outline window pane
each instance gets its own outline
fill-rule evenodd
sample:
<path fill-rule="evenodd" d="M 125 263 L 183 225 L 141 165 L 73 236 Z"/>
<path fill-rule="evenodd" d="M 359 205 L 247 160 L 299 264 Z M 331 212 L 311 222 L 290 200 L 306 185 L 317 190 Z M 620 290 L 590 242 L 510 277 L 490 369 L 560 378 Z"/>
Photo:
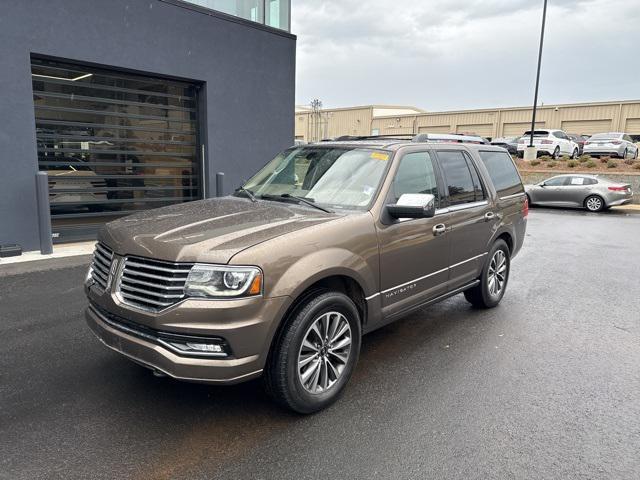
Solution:
<path fill-rule="evenodd" d="M 289 12 L 290 0 L 266 0 L 265 5 L 265 24 L 272 27 L 289 31 Z"/>
<path fill-rule="evenodd" d="M 402 159 L 396 174 L 393 186 L 393 190 L 396 203 L 401 195 L 409 193 L 426 194 L 433 194 L 436 198 L 436 208 L 439 204 L 439 195 L 436 177 L 433 166 L 432 160 L 428 152 L 407 153 Z"/>
<path fill-rule="evenodd" d="M 513 161 L 508 154 L 503 152 L 481 151 L 480 156 L 486 168 L 499 196 L 506 196 L 523 192 L 524 190 L 521 180 Z"/>
<path fill-rule="evenodd" d="M 475 197 L 475 201 L 480 201 L 485 199 L 485 195 L 483 187 L 478 174 L 475 166 L 471 160 L 467 158 L 468 165 L 472 178 L 474 186 Z"/>
<path fill-rule="evenodd" d="M 186 0 L 187 2 L 242 18 L 260 23 L 264 23 L 263 0 Z"/>
<path fill-rule="evenodd" d="M 462 152 L 452 151 L 439 151 L 438 156 L 440 165 L 443 171 L 451 205 L 467 203 L 475 201 L 475 189 L 471 174 L 464 156 Z"/>
<path fill-rule="evenodd" d="M 555 177 L 545 181 L 545 185 L 552 186 L 561 186 L 565 185 L 568 180 L 569 177 Z"/>

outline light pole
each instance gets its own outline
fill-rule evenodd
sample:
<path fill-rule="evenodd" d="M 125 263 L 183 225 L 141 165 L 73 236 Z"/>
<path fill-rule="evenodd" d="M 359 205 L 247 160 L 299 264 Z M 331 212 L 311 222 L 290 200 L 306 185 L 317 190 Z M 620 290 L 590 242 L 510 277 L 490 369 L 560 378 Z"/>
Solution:
<path fill-rule="evenodd" d="M 530 133 L 530 138 L 529 149 L 533 148 L 533 141 L 537 109 L 539 85 L 541 66 L 542 55 L 544 39 L 546 17 L 547 7 L 547 0 L 544 0 L 541 31 L 539 49 L 536 80 L 533 107 L 532 119 Z M 534 157 L 535 159 L 535 152 L 533 152 Z M 529 150 L 530 154 L 533 151 Z"/>

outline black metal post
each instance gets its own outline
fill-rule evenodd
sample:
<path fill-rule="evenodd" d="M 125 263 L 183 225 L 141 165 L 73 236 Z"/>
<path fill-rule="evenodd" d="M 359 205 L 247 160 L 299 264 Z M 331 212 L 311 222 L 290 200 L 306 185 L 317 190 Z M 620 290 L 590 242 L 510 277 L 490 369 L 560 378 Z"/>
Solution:
<path fill-rule="evenodd" d="M 36 172 L 36 187 L 37 203 L 39 227 L 40 247 L 41 254 L 48 255 L 53 253 L 51 220 L 50 211 L 49 195 L 48 174 L 45 172 Z"/>
<path fill-rule="evenodd" d="M 224 196 L 223 184 L 224 178 L 224 174 L 223 172 L 219 172 L 217 173 L 216 174 L 216 197 L 220 197 Z"/>
<path fill-rule="evenodd" d="M 539 50 L 537 69 L 537 74 L 536 78 L 534 99 L 533 108 L 532 121 L 530 135 L 530 142 L 529 147 L 533 147 L 533 140 L 534 134 L 537 109 L 538 95 L 542 55 L 544 38 L 546 17 L 547 7 L 547 0 L 544 0 L 542 22 Z"/>

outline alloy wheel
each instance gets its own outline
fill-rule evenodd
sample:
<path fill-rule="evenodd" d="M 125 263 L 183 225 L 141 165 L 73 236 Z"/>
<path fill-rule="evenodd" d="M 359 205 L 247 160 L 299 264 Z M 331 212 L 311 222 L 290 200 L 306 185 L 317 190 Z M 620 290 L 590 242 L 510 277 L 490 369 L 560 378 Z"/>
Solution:
<path fill-rule="evenodd" d="M 342 313 L 332 311 L 323 314 L 315 319 L 305 334 L 299 351 L 297 364 L 298 378 L 304 389 L 313 394 L 324 393 L 329 389 L 339 380 L 349 361 L 351 352 L 352 336 L 350 324 Z"/>
<path fill-rule="evenodd" d="M 602 207 L 602 201 L 600 198 L 596 197 L 592 197 L 587 200 L 587 201 L 586 205 L 588 210 L 593 211 L 599 211 Z"/>
<path fill-rule="evenodd" d="M 501 250 L 496 250 L 490 262 L 487 276 L 488 290 L 491 295 L 495 297 L 499 296 L 505 286 L 507 273 L 507 262 L 505 253 Z"/>

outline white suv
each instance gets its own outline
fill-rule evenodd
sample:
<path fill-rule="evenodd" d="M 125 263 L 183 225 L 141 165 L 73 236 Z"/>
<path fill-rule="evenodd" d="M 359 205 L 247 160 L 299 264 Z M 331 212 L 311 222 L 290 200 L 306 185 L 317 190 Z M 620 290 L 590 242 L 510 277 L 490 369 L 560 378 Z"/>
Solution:
<path fill-rule="evenodd" d="M 533 131 L 533 143 L 537 150 L 538 155 L 549 155 L 556 159 L 563 155 L 568 155 L 573 158 L 577 158 L 579 154 L 579 148 L 578 144 L 571 140 L 563 130 L 551 130 L 541 129 Z M 524 136 L 519 139 L 517 148 L 519 157 L 523 157 L 525 150 L 529 144 L 531 131 L 526 131 Z"/>

